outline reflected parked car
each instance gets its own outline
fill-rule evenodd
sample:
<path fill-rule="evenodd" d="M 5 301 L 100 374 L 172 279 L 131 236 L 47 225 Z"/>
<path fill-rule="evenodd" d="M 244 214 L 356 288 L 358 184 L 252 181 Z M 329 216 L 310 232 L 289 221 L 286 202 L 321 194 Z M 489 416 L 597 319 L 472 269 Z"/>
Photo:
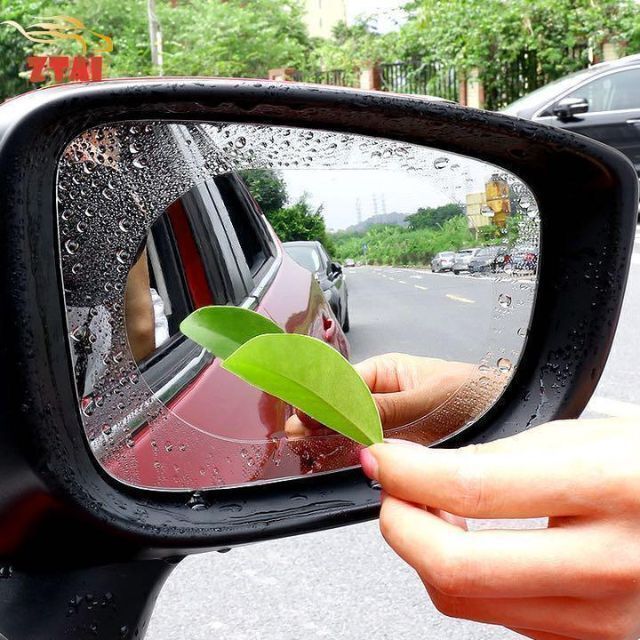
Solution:
<path fill-rule="evenodd" d="M 515 245 L 509 255 L 505 256 L 505 270 L 530 273 L 534 274 L 537 272 L 538 260 L 538 247 L 527 245 Z"/>
<path fill-rule="evenodd" d="M 346 258 L 343 264 L 344 267 L 349 268 L 354 267 L 356 266 L 356 262 L 351 258 Z"/>
<path fill-rule="evenodd" d="M 495 273 L 504 269 L 505 257 L 507 254 L 507 249 L 503 246 L 489 246 L 478 249 L 469 262 L 469 273 Z"/>
<path fill-rule="evenodd" d="M 333 312 L 344 332 L 348 332 L 350 327 L 348 304 L 348 294 L 346 280 L 341 265 L 332 261 L 323 245 L 317 241 L 297 241 L 283 243 L 285 251 L 300 265 L 312 273 L 318 282 Z"/>
<path fill-rule="evenodd" d="M 469 249 L 463 249 L 459 251 L 455 254 L 454 263 L 452 269 L 453 273 L 456 275 L 463 271 L 468 271 L 470 262 L 479 250 L 479 248 L 471 248 Z"/>
<path fill-rule="evenodd" d="M 432 272 L 437 273 L 445 271 L 451 271 L 453 268 L 456 253 L 452 251 L 447 251 L 445 252 L 440 252 L 435 255 L 431 262 L 431 268 Z"/>

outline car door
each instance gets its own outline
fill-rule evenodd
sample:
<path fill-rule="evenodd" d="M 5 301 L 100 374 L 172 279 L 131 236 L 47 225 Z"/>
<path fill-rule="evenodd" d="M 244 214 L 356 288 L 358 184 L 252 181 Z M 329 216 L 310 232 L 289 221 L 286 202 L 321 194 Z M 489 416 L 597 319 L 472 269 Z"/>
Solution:
<path fill-rule="evenodd" d="M 540 122 L 562 127 L 598 140 L 616 148 L 626 155 L 633 163 L 640 174 L 640 65 L 608 72 L 582 84 L 561 96 L 551 105 L 547 107 L 534 119 Z M 567 120 L 562 120 L 553 114 L 553 106 L 560 98 L 585 98 L 589 105 L 589 111 Z"/>

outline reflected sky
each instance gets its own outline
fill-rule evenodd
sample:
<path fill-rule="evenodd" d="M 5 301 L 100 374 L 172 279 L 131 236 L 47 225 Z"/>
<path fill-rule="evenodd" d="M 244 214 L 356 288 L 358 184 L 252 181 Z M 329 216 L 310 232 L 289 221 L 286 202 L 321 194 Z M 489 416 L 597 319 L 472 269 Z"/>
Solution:
<path fill-rule="evenodd" d="M 322 212 L 329 230 L 341 230 L 357 223 L 359 210 L 362 221 L 374 215 L 386 213 L 414 213 L 421 207 L 435 207 L 454 202 L 465 203 L 466 193 L 484 190 L 484 184 L 495 168 L 483 164 L 470 162 L 476 171 L 466 170 L 465 192 L 454 193 L 451 183 L 395 170 L 371 169 L 306 169 L 284 170 L 280 172 L 287 185 L 289 204 L 293 204 L 306 194 L 308 202 L 315 208 L 323 206 Z"/>

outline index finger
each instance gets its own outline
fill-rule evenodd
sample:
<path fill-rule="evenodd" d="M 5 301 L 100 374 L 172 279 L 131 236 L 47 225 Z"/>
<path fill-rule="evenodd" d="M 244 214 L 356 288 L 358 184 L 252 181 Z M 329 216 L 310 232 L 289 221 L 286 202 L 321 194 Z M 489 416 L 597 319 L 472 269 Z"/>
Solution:
<path fill-rule="evenodd" d="M 576 516 L 594 512 L 597 508 L 610 509 L 617 502 L 616 481 L 608 482 L 602 471 L 602 465 L 594 462 L 588 449 L 573 447 L 534 446 L 537 435 L 532 431 L 529 438 L 510 438 L 487 445 L 478 445 L 455 450 L 431 449 L 410 443 L 385 442 L 363 450 L 361 458 L 365 472 L 376 479 L 387 493 L 406 501 L 444 510 L 460 516 L 478 518 L 524 518 L 554 516 Z"/>

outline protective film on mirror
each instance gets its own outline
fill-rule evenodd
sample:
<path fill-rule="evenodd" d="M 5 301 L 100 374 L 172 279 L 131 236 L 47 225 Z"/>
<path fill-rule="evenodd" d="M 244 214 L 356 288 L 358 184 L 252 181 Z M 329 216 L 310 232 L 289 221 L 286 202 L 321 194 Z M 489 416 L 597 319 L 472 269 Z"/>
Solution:
<path fill-rule="evenodd" d="M 348 357 L 375 392 L 386 435 L 431 445 L 467 427 L 492 406 L 512 376 L 523 348 L 534 303 L 539 252 L 539 211 L 533 194 L 517 177 L 498 167 L 469 158 L 400 142 L 322 131 L 241 124 L 131 122 L 90 129 L 70 142 L 61 157 L 57 185 L 59 237 L 70 349 L 82 422 L 92 451 L 105 470 L 123 483 L 148 488 L 193 490 L 258 482 L 356 466 L 359 445 L 299 417 L 291 406 L 254 388 L 222 369 L 219 361 L 180 333 L 178 324 L 192 311 L 206 305 L 241 305 L 271 318 L 286 331 L 306 334 L 324 341 Z"/>

